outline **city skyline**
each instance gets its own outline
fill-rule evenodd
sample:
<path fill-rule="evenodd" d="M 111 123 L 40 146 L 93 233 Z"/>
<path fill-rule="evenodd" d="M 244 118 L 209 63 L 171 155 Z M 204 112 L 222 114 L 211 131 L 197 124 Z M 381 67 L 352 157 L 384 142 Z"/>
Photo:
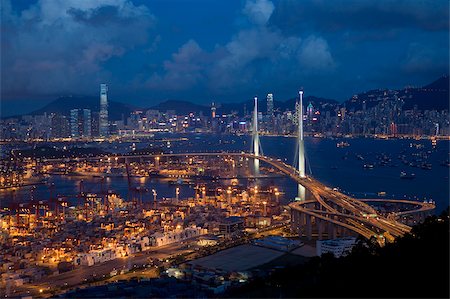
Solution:
<path fill-rule="evenodd" d="M 449 1 L 379 0 L 37 0 L 1 0 L 0 159 L 0 297 L 9 298 L 398 298 L 449 298 L 450 267 L 449 184 L 450 154 Z"/>
<path fill-rule="evenodd" d="M 2 111 L 22 106 L 37 108 L 60 95 L 75 94 L 95 94 L 95 86 L 103 82 L 110 83 L 110 98 L 139 106 L 150 106 L 167 99 L 187 100 L 202 104 L 217 102 L 237 102 L 254 96 L 274 92 L 276 99 L 285 99 L 302 85 L 312 95 L 341 101 L 362 90 L 381 88 L 397 89 L 408 85 L 420 85 L 448 73 L 448 5 L 446 1 L 399 3 L 394 1 L 347 3 L 343 5 L 314 2 L 297 3 L 285 1 L 243 1 L 230 4 L 200 2 L 204 10 L 193 9 L 195 2 L 183 1 L 175 2 L 176 10 L 170 5 L 161 2 L 147 3 L 140 1 L 104 1 L 86 2 L 82 5 L 69 2 L 56 6 L 44 1 L 6 1 L 2 2 L 3 59 L 2 74 L 11 74 L 2 81 Z M 29 44 L 34 44 L 33 56 L 26 53 Z M 43 81 L 40 72 L 45 72 L 47 80 Z M 121 30 L 116 30 L 120 24 L 128 24 Z M 82 70 L 83 76 L 76 76 L 77 70 Z M 76 39 L 80 34 L 85 34 L 86 38 Z M 131 30 L 134 34 L 126 34 L 124 30 Z M 20 38 L 12 40 L 15 33 Z M 127 22 L 133 16 L 134 22 Z"/>

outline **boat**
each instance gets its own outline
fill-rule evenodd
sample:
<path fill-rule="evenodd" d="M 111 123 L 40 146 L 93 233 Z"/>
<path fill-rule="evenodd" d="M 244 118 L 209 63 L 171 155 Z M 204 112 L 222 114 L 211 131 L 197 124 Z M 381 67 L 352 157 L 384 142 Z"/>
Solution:
<path fill-rule="evenodd" d="M 364 167 L 366 169 L 373 169 L 374 167 L 374 165 L 372 164 L 364 164 L 363 168 Z"/>
<path fill-rule="evenodd" d="M 168 181 L 169 185 L 195 185 L 195 183 L 190 181 L 186 181 L 180 178 L 179 178 L 175 181 Z"/>
<path fill-rule="evenodd" d="M 350 146 L 350 144 L 346 142 L 343 141 L 338 143 L 335 145 L 339 148 L 346 147 Z"/>
<path fill-rule="evenodd" d="M 443 166 L 445 166 L 450 167 L 450 161 L 446 160 L 448 161 L 442 161 L 440 165 Z"/>
<path fill-rule="evenodd" d="M 413 179 L 415 178 L 415 174 L 413 173 L 411 173 L 409 174 L 403 171 L 400 174 L 400 178 L 403 179 Z"/>
<path fill-rule="evenodd" d="M 423 163 L 421 166 L 421 168 L 427 170 L 431 170 L 432 168 L 432 164 L 428 163 Z"/>

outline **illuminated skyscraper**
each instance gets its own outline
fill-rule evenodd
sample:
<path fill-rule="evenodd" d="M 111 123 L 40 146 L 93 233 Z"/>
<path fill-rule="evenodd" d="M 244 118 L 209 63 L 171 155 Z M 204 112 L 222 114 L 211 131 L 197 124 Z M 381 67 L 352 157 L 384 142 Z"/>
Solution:
<path fill-rule="evenodd" d="M 274 94 L 270 93 L 268 94 L 267 95 L 267 115 L 272 116 L 273 114 L 273 95 Z"/>
<path fill-rule="evenodd" d="M 310 120 L 313 116 L 314 112 L 314 108 L 311 102 L 310 102 L 308 106 L 307 107 L 307 112 L 308 120 Z"/>
<path fill-rule="evenodd" d="M 70 135 L 75 138 L 80 137 L 92 137 L 92 128 L 91 109 L 71 109 L 70 112 Z"/>
<path fill-rule="evenodd" d="M 71 137 L 72 137 L 76 138 L 81 136 L 82 133 L 80 129 L 80 123 L 81 119 L 79 116 L 79 109 L 73 109 L 71 110 L 70 111 L 70 125 Z"/>
<path fill-rule="evenodd" d="M 212 102 L 211 109 L 211 116 L 213 120 L 216 116 L 216 109 L 215 104 L 216 103 Z"/>
<path fill-rule="evenodd" d="M 109 133 L 108 112 L 108 105 L 107 94 L 108 88 L 106 84 L 101 84 L 100 87 L 100 103 L 99 124 L 99 133 L 101 137 L 108 137 Z"/>
<path fill-rule="evenodd" d="M 91 137 L 92 135 L 92 125 L 91 114 L 91 110 L 89 109 L 83 109 L 83 136 L 86 137 Z"/>

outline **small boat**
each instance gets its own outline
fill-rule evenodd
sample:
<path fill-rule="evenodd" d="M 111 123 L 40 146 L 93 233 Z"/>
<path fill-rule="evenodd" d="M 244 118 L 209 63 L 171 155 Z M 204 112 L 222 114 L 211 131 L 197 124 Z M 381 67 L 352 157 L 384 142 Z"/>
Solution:
<path fill-rule="evenodd" d="M 400 178 L 403 179 L 413 179 L 415 178 L 415 174 L 413 173 L 409 174 L 403 171 L 400 174 Z"/>
<path fill-rule="evenodd" d="M 347 147 L 351 145 L 350 144 L 346 142 L 343 141 L 338 143 L 335 145 L 339 148 Z"/>
<path fill-rule="evenodd" d="M 374 165 L 372 164 L 364 164 L 363 168 L 364 167 L 366 169 L 373 169 L 374 167 Z"/>
<path fill-rule="evenodd" d="M 428 163 L 423 163 L 421 166 L 421 168 L 427 170 L 431 170 L 432 168 L 432 164 Z"/>

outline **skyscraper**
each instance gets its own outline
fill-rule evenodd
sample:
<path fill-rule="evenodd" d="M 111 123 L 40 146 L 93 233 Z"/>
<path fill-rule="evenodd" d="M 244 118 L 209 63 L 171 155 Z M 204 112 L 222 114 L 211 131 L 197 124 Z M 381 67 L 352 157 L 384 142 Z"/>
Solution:
<path fill-rule="evenodd" d="M 80 126 L 80 122 L 81 118 L 79 116 L 79 109 L 74 109 L 70 110 L 70 125 L 71 137 L 80 137 L 82 132 L 81 133 Z"/>
<path fill-rule="evenodd" d="M 272 116 L 273 114 L 273 95 L 274 94 L 270 93 L 268 94 L 267 95 L 267 115 Z"/>
<path fill-rule="evenodd" d="M 63 115 L 56 113 L 52 115 L 51 120 L 51 137 L 54 138 L 60 138 L 69 137 L 70 135 L 70 128 L 68 119 Z"/>
<path fill-rule="evenodd" d="M 99 124 L 99 133 L 101 137 L 108 137 L 109 133 L 108 114 L 108 106 L 107 93 L 108 89 L 107 84 L 100 84 L 100 103 Z"/>
<path fill-rule="evenodd" d="M 83 136 L 86 137 L 91 137 L 92 135 L 92 125 L 91 114 L 91 110 L 89 109 L 83 109 Z"/>
<path fill-rule="evenodd" d="M 71 137 L 92 137 L 92 130 L 91 109 L 71 109 L 70 112 L 70 133 Z"/>
<path fill-rule="evenodd" d="M 216 103 L 212 102 L 211 109 L 211 117 L 214 119 L 216 116 L 216 109 L 215 104 Z"/>

